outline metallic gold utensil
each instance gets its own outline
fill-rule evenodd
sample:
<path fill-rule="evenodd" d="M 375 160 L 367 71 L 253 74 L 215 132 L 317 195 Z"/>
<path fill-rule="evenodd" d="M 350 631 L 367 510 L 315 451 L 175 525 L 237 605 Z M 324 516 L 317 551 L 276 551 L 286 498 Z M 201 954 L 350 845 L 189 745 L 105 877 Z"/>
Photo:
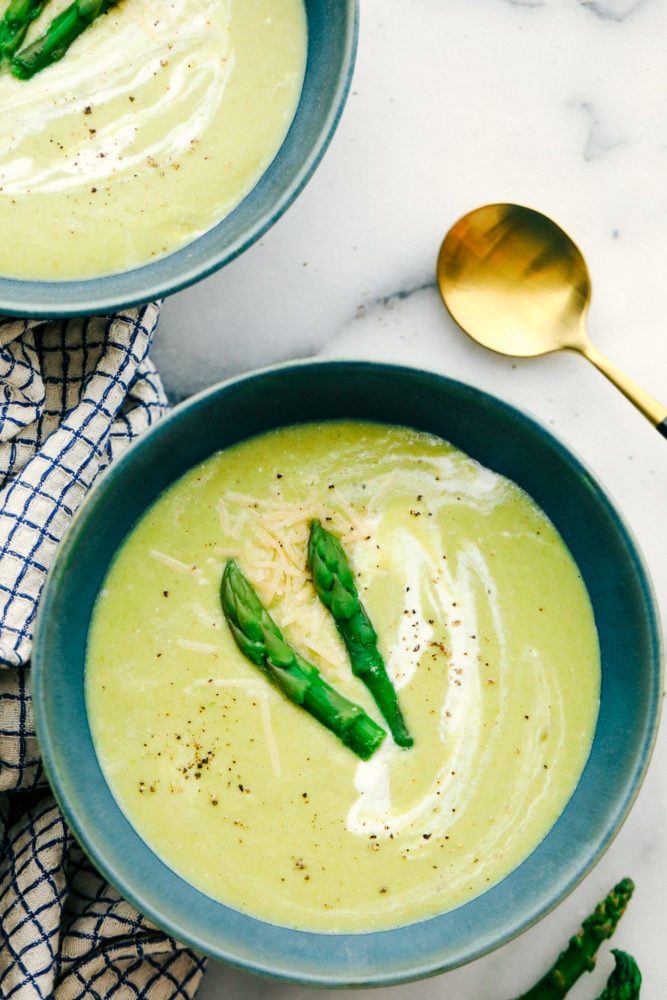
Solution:
<path fill-rule="evenodd" d="M 576 351 L 598 368 L 643 414 L 663 436 L 667 437 L 667 409 L 631 380 L 593 346 L 587 336 L 585 322 L 591 294 L 590 276 L 581 252 L 567 234 L 548 217 L 527 207 L 502 203 L 484 206 L 462 217 L 448 232 L 442 244 L 437 261 L 437 281 L 444 303 L 455 321 L 474 340 L 497 353 L 518 357 L 532 357 L 564 349 Z"/>

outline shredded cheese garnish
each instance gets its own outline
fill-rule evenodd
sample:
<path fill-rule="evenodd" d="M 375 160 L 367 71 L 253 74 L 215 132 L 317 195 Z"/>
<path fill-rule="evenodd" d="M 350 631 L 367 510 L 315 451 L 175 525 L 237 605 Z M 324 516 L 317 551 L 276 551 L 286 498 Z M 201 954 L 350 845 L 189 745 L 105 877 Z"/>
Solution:
<path fill-rule="evenodd" d="M 178 637 L 175 642 L 179 647 L 206 654 L 214 654 L 218 652 L 218 647 L 214 644 L 195 641 L 182 637 Z"/>
<path fill-rule="evenodd" d="M 194 604 L 193 609 L 198 621 L 204 626 L 210 629 L 219 629 L 222 623 L 222 614 L 216 617 L 212 616 L 201 604 Z"/>
<path fill-rule="evenodd" d="M 259 702 L 260 712 L 267 748 L 273 771 L 277 778 L 281 776 L 281 768 L 277 742 L 271 719 L 268 697 L 263 693 Z"/>
<path fill-rule="evenodd" d="M 150 557 L 177 571 L 185 573 L 194 573 L 198 570 L 195 565 L 183 563 L 183 562 L 158 549 L 153 548 L 148 551 Z"/>

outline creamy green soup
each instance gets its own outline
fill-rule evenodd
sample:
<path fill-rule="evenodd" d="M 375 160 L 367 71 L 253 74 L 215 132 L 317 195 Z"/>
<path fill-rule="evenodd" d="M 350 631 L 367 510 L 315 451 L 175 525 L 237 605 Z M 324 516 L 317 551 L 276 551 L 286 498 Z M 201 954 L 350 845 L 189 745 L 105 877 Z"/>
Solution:
<path fill-rule="evenodd" d="M 226 216 L 256 183 L 281 145 L 298 104 L 305 68 L 307 27 L 304 0 L 121 0 L 84 32 L 61 61 L 27 81 L 17 81 L 7 71 L 0 74 L 2 125 L 0 132 L 0 274 L 20 278 L 58 279 L 96 276 L 147 263 L 185 245 Z M 51 0 L 25 41 L 33 39 L 70 0 Z M 0 16 L 10 1 L 0 0 Z"/>
<path fill-rule="evenodd" d="M 89 639 L 86 691 L 94 742 L 110 786 L 132 824 L 165 862 L 206 894 L 269 921 L 306 929 L 358 932 L 394 926 L 450 910 L 500 881 L 535 848 L 560 814 L 577 783 L 591 747 L 599 700 L 599 649 L 591 605 L 577 567 L 552 524 L 523 491 L 437 438 L 402 428 L 362 423 L 334 422 L 285 428 L 224 450 L 190 472 L 159 498 L 124 542 L 99 593 Z M 289 701 L 238 650 L 222 615 L 218 590 L 225 561 L 234 556 L 291 644 L 316 665 L 327 680 L 382 722 L 364 686 L 353 676 L 335 625 L 315 594 L 306 566 L 306 537 L 314 517 L 342 538 L 414 740 L 412 749 L 399 749 L 389 736 L 369 761 L 362 762 L 319 723 Z"/>

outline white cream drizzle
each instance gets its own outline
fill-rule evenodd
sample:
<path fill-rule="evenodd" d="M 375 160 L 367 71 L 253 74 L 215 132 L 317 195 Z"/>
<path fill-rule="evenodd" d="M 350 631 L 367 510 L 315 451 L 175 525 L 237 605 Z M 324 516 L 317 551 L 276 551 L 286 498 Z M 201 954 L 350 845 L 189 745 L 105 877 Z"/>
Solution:
<path fill-rule="evenodd" d="M 0 78 L 0 104 L 3 110 L 3 125 L 0 135 L 0 186 L 6 194 L 18 195 L 30 192 L 65 192 L 85 185 L 102 184 L 113 175 L 134 173 L 141 162 L 173 163 L 190 148 L 194 138 L 206 129 L 219 105 L 235 62 L 229 35 L 230 0 L 202 0 L 196 5 L 179 2 L 155 4 L 153 0 L 135 0 L 104 16 L 116 18 L 111 45 L 107 31 L 97 33 L 95 24 L 69 51 L 66 59 L 26 83 L 4 73 Z M 37 163 L 31 150 L 55 121 L 81 138 L 78 142 L 50 146 L 48 159 Z M 159 74 L 165 79 L 159 97 L 144 102 L 138 98 Z M 116 112 L 108 125 L 100 124 L 106 105 L 128 105 L 124 113 Z M 95 109 L 95 130 L 84 133 L 80 123 L 88 108 Z M 179 123 L 165 132 L 158 126 L 168 109 L 171 121 Z M 196 64 L 192 59 L 193 50 L 197 52 Z"/>
<path fill-rule="evenodd" d="M 455 603 L 455 624 L 450 623 L 447 634 L 450 653 L 450 679 L 445 700 L 440 710 L 439 733 L 443 750 L 441 766 L 435 771 L 429 788 L 415 806 L 400 812 L 393 806 L 391 792 L 391 771 L 402 752 L 390 740 L 368 761 L 359 763 L 354 784 L 360 794 L 347 816 L 348 831 L 360 836 L 386 836 L 399 834 L 415 826 L 415 843 L 421 836 L 426 822 L 429 833 L 442 834 L 450 821 L 451 813 L 459 807 L 461 795 L 470 795 L 476 783 L 470 749 L 478 747 L 481 728 L 479 678 L 477 670 L 471 668 L 479 653 L 476 607 L 472 591 L 473 574 L 479 571 L 480 559 L 478 550 L 461 558 L 456 573 L 436 565 L 431 553 L 441 547 L 425 546 L 408 532 L 401 532 L 394 564 L 405 567 L 406 587 L 410 587 L 411 613 L 406 635 L 397 634 L 388 663 L 389 675 L 400 678 L 397 688 L 408 682 L 418 668 L 423 651 L 433 636 L 433 629 L 426 617 L 421 596 L 428 589 L 429 604 L 447 615 Z M 494 613 L 499 612 L 493 591 L 490 601 Z M 447 779 L 456 771 L 456 782 Z"/>
<path fill-rule="evenodd" d="M 419 802 L 401 811 L 392 800 L 392 772 L 403 752 L 389 739 L 369 761 L 358 764 L 354 785 L 359 794 L 347 816 L 347 830 L 360 837 L 382 838 L 401 834 L 406 858 L 415 857 L 415 849 L 424 845 L 423 834 L 441 838 L 475 794 L 487 759 L 494 751 L 494 733 L 482 735 L 482 681 L 478 667 L 480 657 L 479 614 L 482 600 L 491 619 L 498 650 L 495 679 L 500 696 L 500 718 L 506 710 L 503 676 L 508 667 L 503 616 L 490 562 L 477 545 L 469 541 L 462 549 L 455 564 L 440 557 L 443 541 L 437 528 L 425 529 L 422 521 L 419 534 L 404 530 L 382 533 L 383 561 L 391 564 L 393 574 L 402 575 L 405 591 L 409 591 L 410 615 L 401 617 L 386 666 L 398 690 L 413 678 L 425 649 L 434 638 L 433 617 L 447 622 L 446 644 L 449 652 L 449 681 L 439 717 L 439 736 L 443 758 Z M 480 508 L 494 507 L 505 496 L 506 482 L 488 469 L 466 461 L 463 469 L 459 457 L 445 457 L 435 461 L 442 484 L 441 505 L 465 498 L 465 502 Z M 526 813 L 537 806 L 532 799 L 521 801 L 520 794 L 511 811 L 495 818 L 484 851 L 484 864 L 489 864 L 502 847 L 504 831 L 510 829 L 517 807 Z M 536 651 L 528 650 L 542 695 L 538 702 L 543 706 L 543 732 L 548 732 L 550 712 L 558 711 L 559 695 L 557 687 L 551 688 Z M 517 782 L 516 788 L 529 787 L 528 777 L 539 747 L 524 744 L 522 764 L 527 780 Z M 548 779 L 539 798 L 550 793 Z"/>

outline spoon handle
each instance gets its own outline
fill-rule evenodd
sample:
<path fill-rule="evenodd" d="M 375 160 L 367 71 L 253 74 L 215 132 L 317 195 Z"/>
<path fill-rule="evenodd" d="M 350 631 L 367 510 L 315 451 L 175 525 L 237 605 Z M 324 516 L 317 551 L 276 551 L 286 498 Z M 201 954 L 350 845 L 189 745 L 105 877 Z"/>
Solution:
<path fill-rule="evenodd" d="M 575 348 L 618 388 L 626 397 L 654 426 L 667 439 L 667 408 L 658 402 L 648 393 L 634 382 L 601 353 L 594 345 L 586 341 Z"/>

